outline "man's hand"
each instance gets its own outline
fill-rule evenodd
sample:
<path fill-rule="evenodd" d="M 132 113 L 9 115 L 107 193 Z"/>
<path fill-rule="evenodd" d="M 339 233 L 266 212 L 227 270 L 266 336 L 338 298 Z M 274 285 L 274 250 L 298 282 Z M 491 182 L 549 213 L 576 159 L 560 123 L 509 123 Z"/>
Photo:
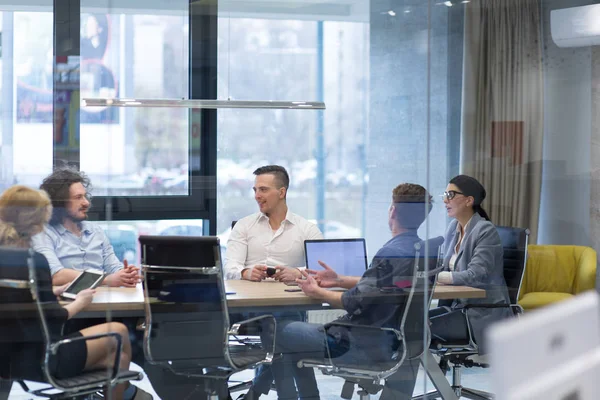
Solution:
<path fill-rule="evenodd" d="M 341 277 L 327 264 L 319 260 L 318 263 L 325 269 L 318 271 L 307 269 L 306 272 L 311 275 L 312 275 L 319 285 L 324 288 L 331 288 L 340 286 Z"/>
<path fill-rule="evenodd" d="M 131 275 L 134 271 L 137 278 L 136 284 L 142 281 L 142 277 L 140 273 L 140 268 L 134 265 L 129 265 L 127 260 L 124 260 L 123 263 L 124 267 L 123 269 L 127 270 Z"/>
<path fill-rule="evenodd" d="M 305 278 L 304 280 L 300 278 L 296 279 L 296 283 L 298 283 L 299 288 L 308 296 L 312 298 L 323 298 L 323 292 L 327 292 L 327 290 L 320 287 L 317 281 L 310 275 L 305 271 L 300 271 Z"/>
<path fill-rule="evenodd" d="M 264 280 L 267 276 L 267 265 L 256 265 L 251 268 L 248 268 L 242 271 L 242 279 L 253 281 L 260 281 Z"/>
<path fill-rule="evenodd" d="M 118 287 L 122 286 L 129 287 L 135 287 L 137 283 L 141 281 L 141 278 L 139 274 L 139 268 L 135 266 L 129 266 L 126 260 L 124 262 L 124 268 L 114 273 L 107 276 L 103 281 L 109 286 Z"/>
<path fill-rule="evenodd" d="M 289 267 L 283 266 L 276 266 L 276 272 L 273 276 L 274 279 L 281 282 L 290 282 L 302 277 L 301 271 L 296 268 Z"/>

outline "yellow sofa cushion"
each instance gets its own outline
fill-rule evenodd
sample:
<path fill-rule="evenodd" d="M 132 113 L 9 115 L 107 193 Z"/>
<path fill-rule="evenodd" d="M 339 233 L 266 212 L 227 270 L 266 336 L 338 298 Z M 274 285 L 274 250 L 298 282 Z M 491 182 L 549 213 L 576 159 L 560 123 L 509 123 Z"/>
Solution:
<path fill-rule="evenodd" d="M 523 295 L 519 302 L 519 304 L 526 310 L 530 310 L 542 307 L 547 305 L 565 300 L 574 297 L 573 295 L 568 293 L 550 292 L 534 292 Z"/>
<path fill-rule="evenodd" d="M 596 253 L 592 248 L 584 246 L 552 245 L 529 245 L 528 250 L 528 257 L 525 275 L 521 292 L 521 299 L 526 293 L 543 292 L 553 292 L 577 294 L 595 287 L 596 259 Z"/>

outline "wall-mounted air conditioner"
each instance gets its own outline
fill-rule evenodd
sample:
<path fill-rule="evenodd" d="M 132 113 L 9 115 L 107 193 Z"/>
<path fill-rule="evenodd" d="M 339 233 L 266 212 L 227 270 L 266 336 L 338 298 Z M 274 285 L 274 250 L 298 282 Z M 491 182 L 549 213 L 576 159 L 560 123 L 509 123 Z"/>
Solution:
<path fill-rule="evenodd" d="M 600 4 L 585 6 L 554 10 L 551 11 L 551 37 L 558 47 L 581 47 L 595 45 L 600 45 Z"/>

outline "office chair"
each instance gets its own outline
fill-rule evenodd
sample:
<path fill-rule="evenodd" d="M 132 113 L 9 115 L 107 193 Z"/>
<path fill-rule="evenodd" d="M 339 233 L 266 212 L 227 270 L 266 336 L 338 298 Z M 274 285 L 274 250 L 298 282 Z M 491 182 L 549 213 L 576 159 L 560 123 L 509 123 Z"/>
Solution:
<path fill-rule="evenodd" d="M 469 335 L 467 342 L 442 343 L 432 341 L 433 352 L 440 356 L 440 368 L 445 373 L 449 368 L 450 363 L 452 363 L 452 387 L 457 397 L 463 397 L 476 400 L 487 400 L 495 398 L 491 393 L 463 387 L 461 381 L 462 368 L 480 367 L 489 368 L 488 364 L 473 361 L 470 357 L 480 354 L 480 350 L 473 337 L 469 320 L 466 310 L 470 308 L 510 308 L 516 316 L 522 314 L 523 310 L 517 303 L 522 284 L 526 266 L 529 229 L 498 226 L 496 228 L 501 239 L 503 250 L 503 259 L 504 263 L 503 270 L 504 276 L 508 289 L 510 304 L 488 304 L 468 305 L 464 307 L 463 312 L 466 318 Z M 413 397 L 413 400 L 441 398 L 441 394 L 437 390 L 425 394 Z"/>
<path fill-rule="evenodd" d="M 121 336 L 115 332 L 54 341 L 49 326 L 48 318 L 61 307 L 51 292 L 51 280 L 49 268 L 45 258 L 31 250 L 1 247 L 0 252 L 0 327 L 0 376 L 3 382 L 3 391 L 6 396 L 10 390 L 11 382 L 16 381 L 27 393 L 52 399 L 64 399 L 82 396 L 100 391 L 105 387 L 131 380 L 142 380 L 142 374 L 135 371 L 119 371 L 121 344 Z M 103 370 L 84 372 L 75 377 L 63 379 L 57 378 L 51 371 L 52 356 L 56 354 L 61 346 L 67 343 L 80 340 L 86 341 L 110 336 L 118 342 L 118 349 L 113 366 L 109 371 Z M 11 354 L 15 347 L 21 346 L 25 349 L 41 344 L 45 345 L 44 360 L 26 360 L 18 354 Z M 42 382 L 52 385 L 36 390 L 30 390 L 23 380 Z"/>
<path fill-rule="evenodd" d="M 220 246 L 216 237 L 210 249 L 214 255 L 212 267 L 197 267 L 170 265 L 165 266 L 149 265 L 147 258 L 143 265 L 146 319 L 144 334 L 144 352 L 147 361 L 170 371 L 174 374 L 191 378 L 200 378 L 206 383 L 205 390 L 207 398 L 216 400 L 231 375 L 236 372 L 272 362 L 274 351 L 275 319 L 271 316 L 262 316 L 239 322 L 230 326 L 220 255 Z M 198 253 L 210 244 L 205 236 L 204 244 L 189 238 L 170 238 L 171 244 L 179 239 L 184 247 L 186 243 Z M 269 332 L 265 336 L 273 337 L 273 344 L 254 339 L 265 331 Z M 155 238 L 153 246 L 161 247 Z M 153 240 L 145 239 L 149 244 Z"/>
<path fill-rule="evenodd" d="M 437 257 L 423 257 L 424 251 L 422 243 L 416 243 L 412 276 L 409 281 L 403 278 L 403 284 L 398 285 L 396 277 L 389 280 L 378 278 L 379 283 L 388 281 L 392 285 L 384 284 L 376 300 L 378 304 L 397 304 L 396 324 L 393 328 L 359 325 L 334 321 L 323 326 L 327 332 L 334 327 L 343 327 L 355 338 L 362 337 L 367 340 L 354 340 L 348 353 L 359 352 L 366 354 L 381 353 L 378 349 L 369 348 L 385 339 L 387 335 L 394 335 L 397 346 L 390 348 L 388 353 L 375 359 L 357 359 L 353 361 L 338 361 L 326 341 L 326 351 L 327 357 L 322 360 L 307 359 L 298 361 L 298 367 L 311 367 L 321 369 L 322 374 L 343 377 L 345 381 L 341 396 L 345 399 L 352 399 L 355 384 L 361 388 L 358 392 L 361 400 L 367 399 L 384 388 L 382 381 L 391 376 L 400 368 L 405 361 L 419 359 L 425 350 L 424 343 L 426 320 L 426 305 L 430 302 L 436 276 L 439 271 L 436 267 Z"/>

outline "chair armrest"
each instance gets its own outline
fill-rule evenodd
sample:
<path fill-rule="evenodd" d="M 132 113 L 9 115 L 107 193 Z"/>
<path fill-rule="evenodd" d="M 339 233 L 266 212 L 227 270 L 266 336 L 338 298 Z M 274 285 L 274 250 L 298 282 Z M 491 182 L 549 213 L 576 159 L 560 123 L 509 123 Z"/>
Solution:
<path fill-rule="evenodd" d="M 51 344 L 48 348 L 47 355 L 44 366 L 47 371 L 48 378 L 53 378 L 50 374 L 48 367 L 49 354 L 56 355 L 60 347 L 61 346 L 69 343 L 92 340 L 103 338 L 114 338 L 117 342 L 117 350 L 110 378 L 110 384 L 113 385 L 118 378 L 119 374 L 122 345 L 122 339 L 120 334 L 113 332 L 109 332 L 107 333 L 85 336 L 63 339 Z M 61 390 L 65 390 L 52 379 L 50 379 L 50 383 Z"/>
<path fill-rule="evenodd" d="M 271 362 L 273 358 L 275 353 L 276 343 L 276 318 L 272 315 L 262 315 L 256 317 L 241 321 L 233 324 L 228 332 L 228 335 L 236 336 L 239 335 L 246 335 L 250 333 L 254 333 L 255 335 L 259 335 L 262 331 L 262 320 L 271 320 L 272 343 L 272 347 L 270 352 L 266 348 L 266 360 Z M 241 327 L 248 325 L 255 324 L 258 323 L 256 327 L 257 331 L 253 332 L 241 331 Z M 262 343 L 262 337 L 261 340 Z"/>
<path fill-rule="evenodd" d="M 274 328 L 276 325 L 276 321 L 274 315 L 263 315 L 259 316 L 238 322 L 233 324 L 227 334 L 233 335 L 237 335 L 248 334 L 248 332 L 241 332 L 240 330 L 242 326 L 249 325 L 259 322 L 265 319 L 272 319 Z M 255 333 L 260 333 L 259 331 Z"/>
<path fill-rule="evenodd" d="M 385 331 L 392 332 L 396 335 L 399 340 L 402 340 L 402 336 L 403 336 L 401 332 L 393 328 L 378 327 L 369 325 L 362 325 L 343 322 L 338 322 L 334 321 L 324 325 L 325 331 L 332 327 L 337 326 L 369 330 L 380 331 Z"/>

